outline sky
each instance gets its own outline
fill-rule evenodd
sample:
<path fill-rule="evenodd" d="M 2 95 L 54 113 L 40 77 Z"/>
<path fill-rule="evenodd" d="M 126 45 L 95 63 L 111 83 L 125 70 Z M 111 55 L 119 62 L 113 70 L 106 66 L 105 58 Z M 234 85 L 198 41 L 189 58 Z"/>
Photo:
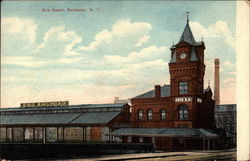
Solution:
<path fill-rule="evenodd" d="M 236 85 L 235 81 L 236 73 L 235 28 L 236 1 L 208 1 L 204 2 L 198 1 L 78 1 L 48 1 L 44 2 L 24 1 L 20 2 L 14 1 L 2 1 L 1 6 L 1 107 L 17 107 L 26 102 L 61 101 L 68 100 L 70 104 L 105 103 L 112 103 L 115 97 L 122 99 L 132 98 L 154 88 L 156 84 L 162 85 L 169 84 L 170 80 L 168 64 L 170 60 L 170 48 L 173 44 L 178 42 L 186 24 L 186 12 L 189 12 L 189 22 L 196 41 L 201 41 L 202 37 L 206 46 L 205 55 L 206 72 L 204 79 L 204 89 L 210 84 L 212 90 L 214 79 L 214 59 L 219 57 L 220 61 L 221 104 L 236 103 L 235 92 Z"/>

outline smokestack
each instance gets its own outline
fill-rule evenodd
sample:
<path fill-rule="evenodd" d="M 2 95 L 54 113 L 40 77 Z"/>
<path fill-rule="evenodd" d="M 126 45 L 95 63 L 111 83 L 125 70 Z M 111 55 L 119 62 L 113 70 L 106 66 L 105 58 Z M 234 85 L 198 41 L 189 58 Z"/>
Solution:
<path fill-rule="evenodd" d="M 215 105 L 219 105 L 220 103 L 220 74 L 219 76 L 220 68 L 220 62 L 218 58 L 216 58 L 214 62 L 215 66 L 214 77 L 214 95 Z"/>
<path fill-rule="evenodd" d="M 155 85 L 155 96 L 156 98 L 160 98 L 161 96 L 161 86 L 159 85 Z"/>

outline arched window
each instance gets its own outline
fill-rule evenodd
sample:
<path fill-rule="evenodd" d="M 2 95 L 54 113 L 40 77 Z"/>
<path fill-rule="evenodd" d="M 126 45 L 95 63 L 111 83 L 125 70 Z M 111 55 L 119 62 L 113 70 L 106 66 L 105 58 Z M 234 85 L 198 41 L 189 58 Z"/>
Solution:
<path fill-rule="evenodd" d="M 153 116 L 152 111 L 153 110 L 148 110 L 147 116 L 148 118 L 148 120 L 152 120 L 152 114 Z"/>
<path fill-rule="evenodd" d="M 181 120 L 187 120 L 188 118 L 188 109 L 186 105 L 181 105 L 178 110 L 179 118 Z"/>
<path fill-rule="evenodd" d="M 138 113 L 138 120 L 143 120 L 143 110 L 139 110 Z"/>
<path fill-rule="evenodd" d="M 161 109 L 160 113 L 161 115 L 161 120 L 166 120 L 166 110 L 165 109 Z"/>

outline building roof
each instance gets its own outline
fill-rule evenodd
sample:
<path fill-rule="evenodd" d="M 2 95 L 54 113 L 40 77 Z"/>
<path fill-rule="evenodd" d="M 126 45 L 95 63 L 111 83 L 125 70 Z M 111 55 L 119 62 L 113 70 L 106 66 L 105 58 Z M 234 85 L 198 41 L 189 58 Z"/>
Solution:
<path fill-rule="evenodd" d="M 198 61 L 197 55 L 196 54 L 195 49 L 196 48 L 192 47 L 191 52 L 190 61 Z"/>
<path fill-rule="evenodd" d="M 170 49 L 175 49 L 177 47 L 173 44 Z"/>
<path fill-rule="evenodd" d="M 165 86 L 161 86 L 161 97 L 169 97 L 170 95 L 170 85 L 163 85 Z M 155 96 L 155 90 L 155 89 L 142 94 L 135 97 L 133 98 L 154 98 Z"/>
<path fill-rule="evenodd" d="M 111 135 L 118 136 L 125 135 L 130 136 L 134 135 L 138 136 L 156 136 L 175 137 L 217 137 L 219 136 L 210 130 L 208 130 L 200 128 L 121 128 L 109 134 Z"/>
<path fill-rule="evenodd" d="M 75 123 L 84 124 L 105 124 L 109 122 L 121 113 L 119 112 L 88 112 L 84 113 L 63 113 L 43 114 L 19 114 L 1 115 L 0 120 L 0 124 L 5 125 L 19 125 L 23 124 L 27 125 L 42 124 L 71 124 Z"/>
<path fill-rule="evenodd" d="M 170 63 L 175 63 L 176 61 L 176 50 L 171 58 Z"/>
<path fill-rule="evenodd" d="M 203 41 L 199 41 L 201 42 L 195 42 L 195 46 L 199 46 L 203 44 Z"/>
<path fill-rule="evenodd" d="M 192 45 L 196 45 L 194 44 L 196 43 L 194 37 L 190 28 L 189 23 L 187 23 L 183 32 L 180 38 L 179 42 L 184 41 Z"/>
<path fill-rule="evenodd" d="M 77 109 L 81 108 L 79 109 L 86 108 L 120 108 L 127 104 L 125 103 L 118 103 L 116 104 L 86 104 L 76 105 L 72 105 L 64 107 L 57 106 L 55 107 L 34 107 L 22 108 L 18 107 L 12 108 L 0 108 L 0 112 L 5 111 L 22 111 L 39 110 L 44 110 L 61 109 Z"/>
<path fill-rule="evenodd" d="M 89 112 L 82 114 L 82 115 L 71 122 L 69 123 L 85 124 L 105 124 L 109 122 L 119 115 L 122 112 Z"/>
<path fill-rule="evenodd" d="M 237 104 L 221 104 L 219 105 L 215 105 L 215 112 L 224 112 L 231 111 L 236 112 L 237 108 L 236 110 L 237 106 Z"/>
<path fill-rule="evenodd" d="M 60 113 L 56 114 L 19 114 L 5 115 L 1 115 L 0 120 L 0 124 L 10 124 L 14 125 L 23 124 L 64 124 L 68 123 L 78 116 L 82 114 L 80 113 Z"/>

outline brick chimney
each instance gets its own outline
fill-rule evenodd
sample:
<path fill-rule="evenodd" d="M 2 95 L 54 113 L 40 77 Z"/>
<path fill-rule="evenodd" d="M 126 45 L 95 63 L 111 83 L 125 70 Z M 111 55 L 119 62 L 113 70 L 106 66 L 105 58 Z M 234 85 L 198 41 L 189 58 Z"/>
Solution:
<path fill-rule="evenodd" d="M 161 86 L 159 85 L 155 85 L 155 98 L 160 98 L 161 96 Z"/>
<path fill-rule="evenodd" d="M 215 66 L 214 77 L 214 95 L 215 105 L 219 105 L 220 103 L 220 74 L 219 76 L 220 68 L 220 62 L 218 58 L 216 58 L 214 62 Z"/>

